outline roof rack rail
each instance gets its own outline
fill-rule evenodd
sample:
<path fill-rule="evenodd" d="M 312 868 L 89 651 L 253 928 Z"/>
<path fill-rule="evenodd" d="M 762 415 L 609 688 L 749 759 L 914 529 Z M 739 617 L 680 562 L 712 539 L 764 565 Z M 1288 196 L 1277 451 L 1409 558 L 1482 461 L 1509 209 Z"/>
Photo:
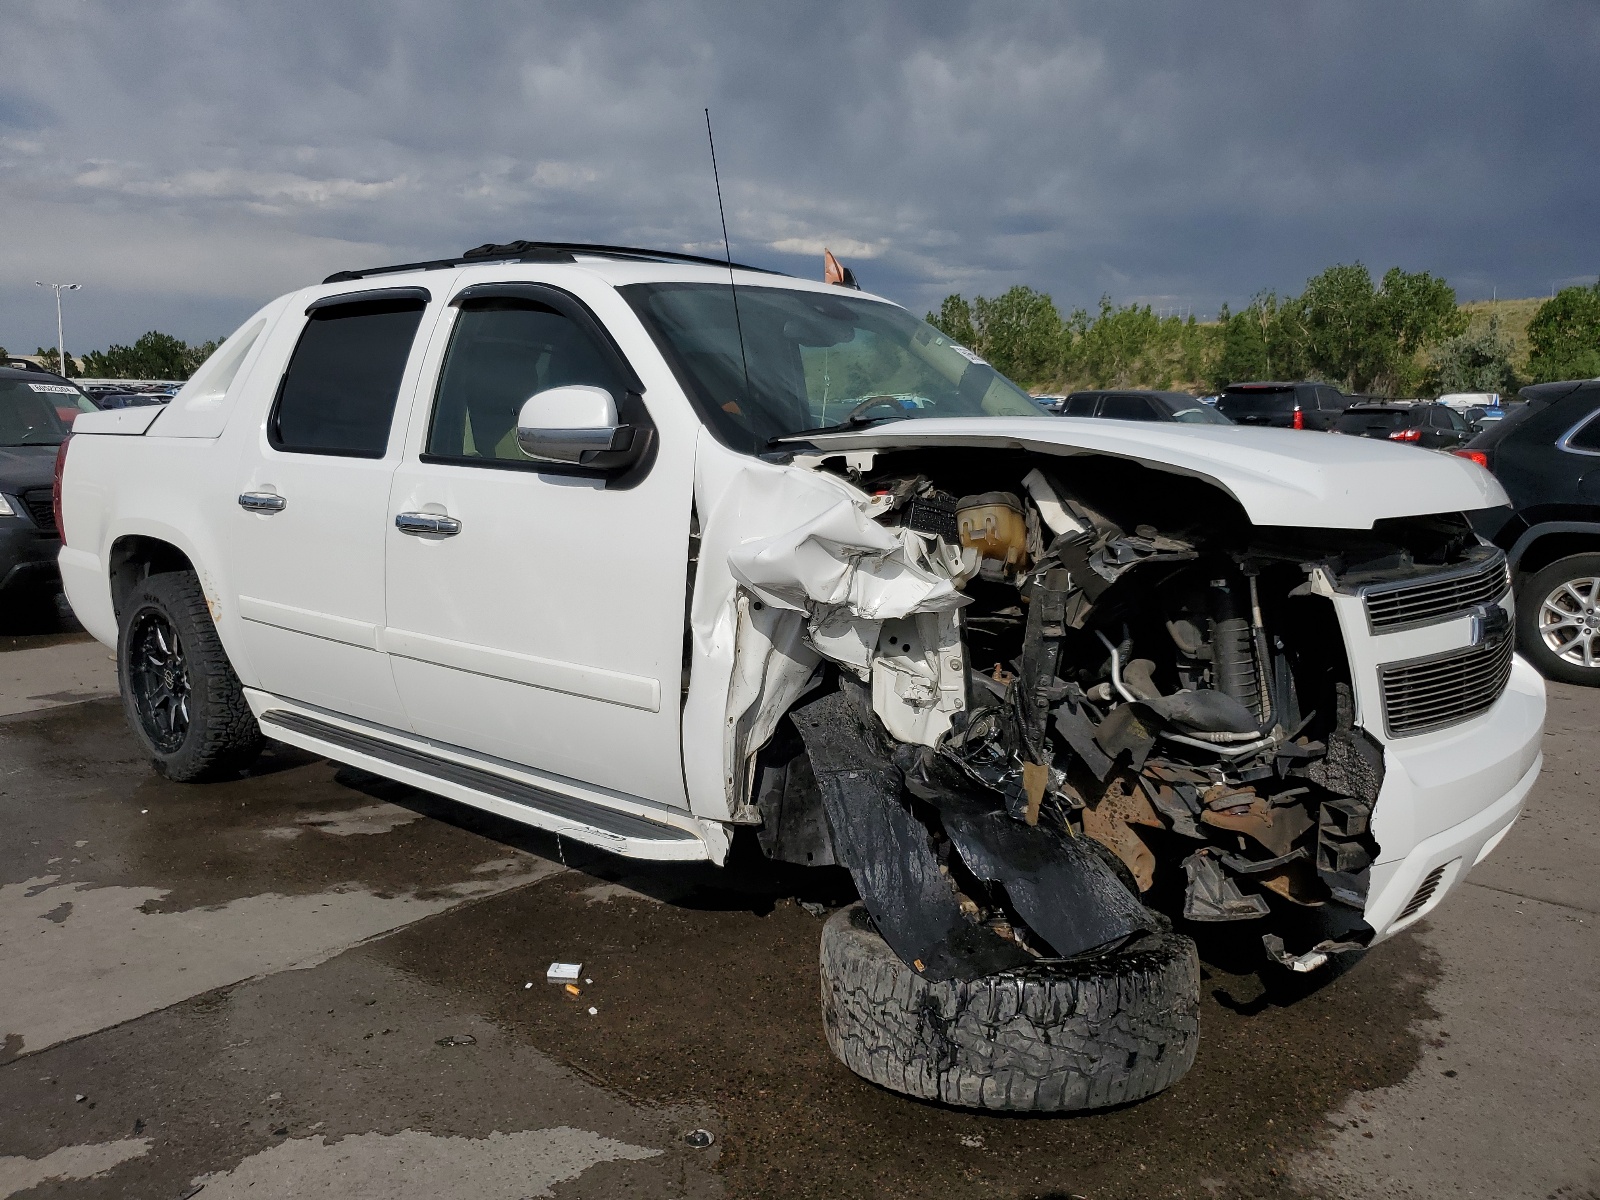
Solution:
<path fill-rule="evenodd" d="M 574 262 L 577 255 L 582 254 L 628 260 L 674 262 L 716 267 L 726 267 L 767 274 L 783 274 L 765 268 L 683 253 L 645 248 L 582 243 L 518 241 L 503 244 L 487 243 L 469 250 L 458 257 L 392 265 L 359 270 L 335 272 L 322 282 L 327 284 L 353 281 L 372 276 L 405 272 L 436 270 L 465 265 L 480 265 L 495 262 Z"/>

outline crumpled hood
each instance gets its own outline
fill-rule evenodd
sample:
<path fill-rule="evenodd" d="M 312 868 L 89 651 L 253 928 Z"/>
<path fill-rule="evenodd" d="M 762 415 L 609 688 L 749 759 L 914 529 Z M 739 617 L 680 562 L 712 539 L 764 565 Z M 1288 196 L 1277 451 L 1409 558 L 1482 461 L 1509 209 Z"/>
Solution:
<path fill-rule="evenodd" d="M 861 430 L 815 435 L 807 440 L 823 452 L 865 449 L 886 451 L 922 447 L 962 446 L 1027 450 L 1066 457 L 1086 453 L 1106 454 L 1210 481 L 1234 496 L 1255 525 L 1369 530 L 1379 519 L 1481 509 L 1509 504 L 1505 492 L 1488 472 L 1462 457 L 1372 439 L 1326 433 L 1241 426 L 1227 427 L 1045 416 L 1037 418 L 940 418 L 912 419 Z"/>

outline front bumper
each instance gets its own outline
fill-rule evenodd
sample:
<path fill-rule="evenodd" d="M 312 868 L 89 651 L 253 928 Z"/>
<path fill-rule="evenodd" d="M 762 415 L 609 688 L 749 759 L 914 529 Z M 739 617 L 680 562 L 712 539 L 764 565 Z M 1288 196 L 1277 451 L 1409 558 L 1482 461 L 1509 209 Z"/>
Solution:
<path fill-rule="evenodd" d="M 26 593 L 60 591 L 60 578 L 56 563 L 60 542 L 55 536 L 40 529 L 23 517 L 0 517 L 0 596 L 13 597 Z"/>
<path fill-rule="evenodd" d="M 1505 692 L 1491 709 L 1472 720 L 1434 734 L 1389 742 L 1385 748 L 1386 776 L 1373 813 L 1373 831 L 1380 848 L 1378 861 L 1371 869 L 1365 920 L 1375 931 L 1374 944 L 1404 929 L 1429 914 L 1472 868 L 1491 853 L 1516 820 L 1540 770 L 1545 703 L 1544 681 L 1528 663 L 1517 657 Z"/>

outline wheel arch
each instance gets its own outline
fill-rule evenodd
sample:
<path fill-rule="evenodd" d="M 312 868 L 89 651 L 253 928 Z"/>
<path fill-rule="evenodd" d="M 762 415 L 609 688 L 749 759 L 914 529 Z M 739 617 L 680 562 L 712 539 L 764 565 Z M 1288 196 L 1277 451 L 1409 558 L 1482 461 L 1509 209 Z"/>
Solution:
<path fill-rule="evenodd" d="M 113 611 L 119 618 L 128 597 L 139 583 L 153 575 L 185 571 L 195 571 L 195 565 L 189 554 L 172 542 L 148 534 L 125 534 L 112 541 L 107 557 L 107 565 Z"/>
<path fill-rule="evenodd" d="M 1522 576 L 1532 575 L 1559 560 L 1576 554 L 1600 552 L 1600 522 L 1586 521 L 1550 521 L 1534 525 L 1519 536 L 1508 555 L 1512 570 Z"/>

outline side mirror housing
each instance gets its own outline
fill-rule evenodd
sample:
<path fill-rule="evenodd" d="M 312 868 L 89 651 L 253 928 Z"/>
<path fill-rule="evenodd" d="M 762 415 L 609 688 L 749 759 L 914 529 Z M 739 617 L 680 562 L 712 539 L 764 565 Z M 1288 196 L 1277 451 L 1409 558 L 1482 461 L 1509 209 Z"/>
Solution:
<path fill-rule="evenodd" d="M 519 449 L 533 461 L 608 469 L 627 466 L 633 457 L 635 427 L 620 423 L 615 399 L 608 390 L 590 385 L 567 385 L 547 389 L 526 399 L 519 413 L 516 436 Z"/>

